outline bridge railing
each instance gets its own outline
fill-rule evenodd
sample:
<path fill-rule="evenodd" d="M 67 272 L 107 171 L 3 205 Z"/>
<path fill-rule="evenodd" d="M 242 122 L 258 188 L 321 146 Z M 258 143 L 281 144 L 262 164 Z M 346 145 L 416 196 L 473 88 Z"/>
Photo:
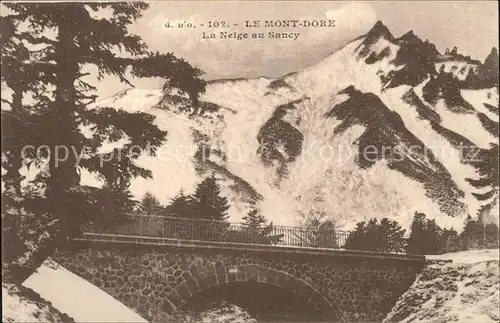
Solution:
<path fill-rule="evenodd" d="M 145 236 L 192 240 L 227 242 L 251 244 L 267 244 L 274 245 L 339 249 L 343 248 L 349 232 L 329 229 L 314 229 L 298 227 L 277 226 L 267 227 L 249 227 L 243 224 L 202 219 L 182 218 L 152 215 L 130 214 L 119 214 L 115 225 L 111 226 L 93 225 L 86 225 L 83 231 L 91 233 L 98 233 Z"/>

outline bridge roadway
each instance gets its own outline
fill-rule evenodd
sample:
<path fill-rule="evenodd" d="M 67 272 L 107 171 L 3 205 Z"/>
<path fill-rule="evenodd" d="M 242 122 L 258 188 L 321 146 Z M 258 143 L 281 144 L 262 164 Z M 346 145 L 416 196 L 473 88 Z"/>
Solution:
<path fill-rule="evenodd" d="M 280 246 L 272 245 L 179 239 L 131 235 L 85 233 L 57 251 L 54 257 L 61 265 L 91 282 L 152 322 L 164 322 L 175 319 L 175 314 L 183 310 L 201 294 L 216 297 L 221 293 L 221 288 L 237 287 L 241 293 L 253 293 L 255 285 L 272 287 L 293 298 L 299 298 L 304 308 L 311 308 L 321 317 L 315 317 L 314 321 L 367 322 L 381 321 L 399 298 L 409 287 L 425 264 L 425 256 L 322 248 Z"/>

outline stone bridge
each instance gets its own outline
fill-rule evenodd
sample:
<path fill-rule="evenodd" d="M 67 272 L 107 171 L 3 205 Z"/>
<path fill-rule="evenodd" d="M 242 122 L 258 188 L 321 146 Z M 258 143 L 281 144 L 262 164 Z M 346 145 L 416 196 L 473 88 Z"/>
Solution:
<path fill-rule="evenodd" d="M 54 259 L 63 266 L 99 287 L 151 322 L 164 322 L 174 319 L 176 314 L 196 304 L 200 297 L 216 298 L 221 296 L 239 298 L 236 302 L 249 308 L 259 306 L 257 312 L 267 307 L 271 312 L 279 310 L 300 312 L 302 316 L 290 317 L 286 320 L 346 322 L 368 322 L 381 321 L 399 298 L 413 282 L 425 263 L 425 257 L 395 254 L 313 248 L 247 244 L 223 242 L 209 242 L 123 235 L 92 234 L 88 233 L 55 252 Z"/>

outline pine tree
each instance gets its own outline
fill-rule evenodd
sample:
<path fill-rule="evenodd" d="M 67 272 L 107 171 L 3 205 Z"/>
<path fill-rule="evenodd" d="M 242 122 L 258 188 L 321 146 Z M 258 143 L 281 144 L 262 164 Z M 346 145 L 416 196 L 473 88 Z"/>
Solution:
<path fill-rule="evenodd" d="M 426 225 L 426 229 L 424 238 L 426 243 L 426 254 L 436 254 L 439 252 L 440 246 L 440 242 L 442 234 L 442 230 L 436 223 L 434 219 L 428 219 Z"/>
<path fill-rule="evenodd" d="M 355 250 L 364 250 L 384 252 L 402 252 L 405 247 L 405 240 L 403 237 L 405 232 L 397 222 L 389 220 L 386 218 L 382 219 L 379 224 L 377 219 L 374 218 L 369 221 L 357 223 L 355 230 L 351 232 L 346 240 L 345 248 Z"/>
<path fill-rule="evenodd" d="M 458 242 L 458 232 L 453 229 L 443 229 L 440 239 L 439 246 L 439 254 L 450 252 L 458 251 L 460 250 L 460 246 Z"/>
<path fill-rule="evenodd" d="M 280 233 L 276 233 L 275 227 L 274 227 L 272 222 L 270 222 L 269 225 L 263 227 L 260 232 L 260 243 L 267 244 L 278 244 L 283 239 L 284 235 L 284 234 Z"/>
<path fill-rule="evenodd" d="M 339 248 L 341 243 L 338 239 L 337 230 L 337 223 L 333 220 L 327 220 L 320 224 L 318 231 L 318 246 L 326 248 Z"/>
<path fill-rule="evenodd" d="M 217 182 L 215 176 L 211 175 L 206 178 L 198 185 L 192 198 L 193 202 L 194 216 L 198 218 L 219 221 L 225 221 L 227 218 L 227 210 L 230 208 L 226 197 L 220 196 L 220 187 Z"/>
<path fill-rule="evenodd" d="M 239 234 L 240 238 L 235 240 L 242 240 L 239 242 L 248 243 L 261 243 L 262 241 L 261 233 L 263 229 L 263 226 L 266 222 L 264 216 L 260 214 L 258 209 L 253 209 L 246 214 L 243 218 L 243 227 L 242 234 Z"/>
<path fill-rule="evenodd" d="M 411 231 L 409 239 L 408 238 L 407 252 L 415 254 L 437 254 L 443 248 L 442 244 L 446 242 L 443 239 L 443 231 L 436 223 L 434 219 L 427 219 L 424 213 L 415 212 L 415 213 L 411 227 Z M 451 232 L 447 232 L 447 235 L 452 234 Z"/>
<path fill-rule="evenodd" d="M 128 154 L 130 147 L 139 147 L 153 154 L 166 137 L 166 133 L 153 124 L 154 116 L 143 113 L 128 113 L 108 107 L 92 109 L 87 108 L 97 97 L 91 92 L 97 88 L 81 79 L 87 74 L 82 72 L 82 66 L 93 65 L 97 67 L 99 79 L 106 75 L 113 75 L 130 85 L 126 71 L 130 67 L 133 76 L 144 77 L 155 76 L 165 78 L 165 87 L 172 87 L 188 94 L 195 105 L 204 88 L 204 83 L 199 77 L 202 72 L 172 54 L 162 54 L 149 52 L 139 36 L 128 33 L 127 27 L 149 6 L 145 2 L 123 3 L 14 3 L 4 4 L 12 13 L 2 18 L 2 80 L 14 93 L 12 101 L 7 103 L 12 108 L 7 112 L 2 111 L 2 125 L 6 133 L 11 133 L 2 144 L 2 164 L 9 167 L 12 192 L 18 189 L 16 170 L 20 164 L 33 161 L 43 166 L 44 157 L 48 158 L 43 198 L 35 203 L 23 203 L 23 208 L 36 204 L 37 208 L 25 211 L 37 214 L 38 218 L 46 218 L 44 228 L 53 227 L 50 241 L 36 243 L 43 246 L 28 253 L 18 255 L 20 260 L 15 265 L 19 272 L 25 272 L 17 278 L 21 280 L 50 254 L 63 238 L 78 231 L 77 227 L 90 220 L 95 210 L 101 210 L 106 197 L 113 193 L 127 208 L 130 202 L 128 188 L 133 177 L 151 177 L 151 172 L 134 164 L 139 154 Z M 80 186 L 80 172 L 82 168 L 100 176 L 105 182 L 105 189 L 97 194 Z M 51 153 L 44 156 L 29 154 L 31 158 L 19 158 L 19 148 L 28 145 L 50 147 Z M 122 148 L 105 153 L 101 152 L 100 148 L 104 140 L 116 142 L 126 135 L 130 142 Z M 69 152 L 64 160 L 58 160 L 54 147 L 66 147 Z M 28 105 L 21 97 L 28 92 L 32 94 L 34 103 Z M 91 128 L 92 137 L 84 136 L 81 131 L 82 125 Z M 28 27 L 22 30 L 18 28 L 21 23 Z M 45 229 L 38 236 L 47 236 Z M 103 9 L 110 15 L 100 15 Z M 32 44 L 41 49 L 31 50 Z M 23 42 L 31 45 L 23 49 Z M 78 154 L 83 157 L 77 164 Z M 126 54 L 119 57 L 118 51 Z"/>
<path fill-rule="evenodd" d="M 405 232 L 402 228 L 397 221 L 393 221 L 383 218 L 380 223 L 378 236 L 379 236 L 381 240 L 379 248 L 380 250 L 392 252 L 401 252 L 405 249 L 406 245 L 406 241 L 403 237 Z"/>
<path fill-rule="evenodd" d="M 345 249 L 360 250 L 371 250 L 373 246 L 369 241 L 374 239 L 369 235 L 368 225 L 366 221 L 362 221 L 357 223 L 355 229 L 349 233 L 349 235 L 346 240 L 344 247 Z"/>
<path fill-rule="evenodd" d="M 140 207 L 142 213 L 149 215 L 159 215 L 163 213 L 164 209 L 156 197 L 151 194 L 151 193 L 147 192 L 147 194 L 146 192 L 141 200 Z"/>
<path fill-rule="evenodd" d="M 276 244 L 280 242 L 284 235 L 276 233 L 276 231 L 272 223 L 267 224 L 267 221 L 258 209 L 251 209 L 243 218 L 243 225 L 241 229 L 227 230 L 225 239 L 233 242 L 263 244 Z"/>
<path fill-rule="evenodd" d="M 500 246 L 499 226 L 495 223 L 488 223 L 490 224 L 485 224 L 483 234 L 484 239 L 483 248 L 491 249 L 496 248 L 497 250 Z"/>
<path fill-rule="evenodd" d="M 221 241 L 228 238 L 224 237 L 228 232 L 229 224 L 227 221 L 227 210 L 230 208 L 226 197 L 220 196 L 220 188 L 213 174 L 205 178 L 197 187 L 191 198 L 192 206 L 192 217 L 196 219 L 208 220 L 210 221 L 196 221 L 190 222 L 194 225 L 199 226 L 198 232 L 201 232 L 200 238 L 203 240 L 208 240 Z"/>
<path fill-rule="evenodd" d="M 276 233 L 272 222 L 268 224 L 266 218 L 262 215 L 258 209 L 253 209 L 248 212 L 243 218 L 243 226 L 245 227 L 244 232 L 250 233 L 251 241 L 255 243 L 268 244 L 276 244 L 282 239 L 284 235 Z"/>
<path fill-rule="evenodd" d="M 425 223 L 425 214 L 423 213 L 415 212 L 411 226 L 411 230 L 407 246 L 407 253 L 414 254 L 420 254 L 425 253 L 424 241 Z"/>
<path fill-rule="evenodd" d="M 166 208 L 166 215 L 182 218 L 192 218 L 194 214 L 192 200 L 190 196 L 185 195 L 184 191 L 182 189 L 179 194 L 178 194 L 172 199 L 170 203 Z"/>
<path fill-rule="evenodd" d="M 7 131 L 2 132 L 2 167 L 5 172 L 1 174 L 5 190 L 2 190 L 2 244 L 5 254 L 2 264 L 6 280 L 21 280 L 31 273 L 38 264 L 45 259 L 43 246 L 51 242 L 50 237 L 58 232 L 61 228 L 51 215 L 44 212 L 47 207 L 36 201 L 40 195 L 33 189 L 44 179 L 43 172 L 32 182 L 30 187 L 21 188 L 22 177 L 19 171 L 22 165 L 30 166 L 30 162 L 34 161 L 40 166 L 39 162 L 28 152 L 27 156 L 22 156 L 23 148 L 31 144 L 40 143 L 40 130 L 47 121 L 34 113 L 45 106 L 50 101 L 40 94 L 47 90 L 46 83 L 42 76 L 47 72 L 46 65 L 47 59 L 42 58 L 46 51 L 45 49 L 29 50 L 22 41 L 25 35 L 17 29 L 19 22 L 13 15 L 0 17 L 1 25 L 1 61 L 2 69 L 1 78 L 3 91 L 5 86 L 12 91 L 12 100 L 2 98 L 2 105 L 1 118 L 2 128 Z M 23 96 L 29 92 L 36 101 L 29 105 L 23 101 Z M 29 213 L 29 207 L 40 211 L 36 217 Z M 41 158 L 46 157 L 42 150 Z"/>
<path fill-rule="evenodd" d="M 473 220 L 470 214 L 466 219 L 464 224 L 464 228 L 462 232 L 458 238 L 460 241 L 462 251 L 463 250 L 489 248 L 496 248 L 499 244 L 499 231 L 498 227 L 496 223 L 485 223 L 483 217 L 479 216 L 477 220 Z"/>
<path fill-rule="evenodd" d="M 247 229 L 252 230 L 257 230 L 259 229 L 267 222 L 264 216 L 260 213 L 258 209 L 254 209 L 250 211 L 242 218 L 244 222 L 243 223 L 243 224 Z"/>
<path fill-rule="evenodd" d="M 425 214 L 416 212 L 412 224 L 410 237 L 408 241 L 407 252 L 421 254 L 437 254 L 447 252 L 480 248 L 495 248 L 499 246 L 498 227 L 495 223 L 484 224 L 480 215 L 476 221 L 469 214 L 465 220 L 463 230 L 459 235 L 454 229 L 441 229 L 435 222 L 435 220 L 427 219 Z"/>
<path fill-rule="evenodd" d="M 315 247 L 334 248 L 339 248 L 336 231 L 337 227 L 335 221 L 327 218 L 325 212 L 311 212 L 306 218 L 306 220 L 303 225 L 306 229 L 306 231 L 299 234 L 299 238 L 302 244 L 309 246 Z"/>
<path fill-rule="evenodd" d="M 0 40 L 2 44 L 1 53 L 1 61 L 2 71 L 1 75 L 2 91 L 4 83 L 12 92 L 12 100 L 2 98 L 1 124 L 3 129 L 9 129 L 2 133 L 2 169 L 6 172 L 2 174 L 2 181 L 4 185 L 2 192 L 2 230 L 7 237 L 11 231 L 13 237 L 20 238 L 24 212 L 22 205 L 23 197 L 21 185 L 22 177 L 19 171 L 24 162 L 20 153 L 24 147 L 31 142 L 26 139 L 33 137 L 35 133 L 32 128 L 36 127 L 36 117 L 32 117 L 30 111 L 34 107 L 23 104 L 23 95 L 29 91 L 35 96 L 46 87 L 37 78 L 43 69 L 40 62 L 34 59 L 42 50 L 33 52 L 28 50 L 23 42 L 19 41 L 21 33 L 17 29 L 15 18 L 8 17 L 0 17 L 1 29 Z"/>

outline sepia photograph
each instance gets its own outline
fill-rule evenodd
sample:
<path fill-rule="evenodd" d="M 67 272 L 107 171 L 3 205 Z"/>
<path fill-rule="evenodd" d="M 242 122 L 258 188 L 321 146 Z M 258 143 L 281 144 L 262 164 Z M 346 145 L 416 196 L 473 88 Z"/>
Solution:
<path fill-rule="evenodd" d="M 499 61 L 498 2 L 488 1 L 3 1 L 0 5 L 1 84 L 2 322 L 234 323 L 269 322 L 485 323 L 500 322 L 499 201 Z"/>

